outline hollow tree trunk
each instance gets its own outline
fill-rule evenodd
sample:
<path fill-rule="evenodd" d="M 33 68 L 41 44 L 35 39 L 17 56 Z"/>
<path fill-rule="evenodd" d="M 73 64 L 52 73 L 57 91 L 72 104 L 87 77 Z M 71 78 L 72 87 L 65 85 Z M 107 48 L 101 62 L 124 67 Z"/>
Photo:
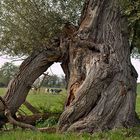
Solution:
<path fill-rule="evenodd" d="M 131 63 L 130 58 L 130 50 L 128 40 L 127 25 L 125 20 L 122 15 L 118 0 L 88 0 L 85 4 L 84 10 L 82 15 L 81 20 L 80 26 L 76 36 L 71 41 L 69 45 L 69 50 L 67 60 L 63 61 L 62 67 L 68 78 L 68 96 L 65 109 L 60 118 L 59 123 L 59 131 L 65 131 L 92 132 L 101 130 L 117 128 L 118 127 L 129 127 L 134 126 L 139 124 L 139 121 L 135 112 L 136 94 L 136 86 L 137 74 L 134 68 Z"/>

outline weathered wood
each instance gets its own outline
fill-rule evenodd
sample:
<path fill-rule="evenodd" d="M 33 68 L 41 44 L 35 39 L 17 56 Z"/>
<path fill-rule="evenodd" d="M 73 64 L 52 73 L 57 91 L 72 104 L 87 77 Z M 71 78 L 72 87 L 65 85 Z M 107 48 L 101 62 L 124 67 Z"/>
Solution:
<path fill-rule="evenodd" d="M 134 68 L 131 63 L 130 58 L 130 48 L 128 40 L 127 26 L 126 21 L 122 13 L 120 5 L 118 0 L 90 0 L 85 2 L 85 8 L 82 15 L 79 29 L 76 36 L 69 45 L 69 50 L 67 60 L 64 64 L 67 77 L 70 77 L 68 83 L 68 96 L 66 105 L 65 109 L 60 118 L 59 123 L 59 131 L 75 131 L 82 132 L 84 131 L 92 133 L 95 131 L 99 131 L 108 129 L 112 129 L 118 127 L 128 127 L 135 126 L 140 124 L 135 112 L 136 94 L 136 86 L 137 74 Z"/>
<path fill-rule="evenodd" d="M 13 126 L 17 126 L 25 129 L 30 129 L 34 131 L 38 131 L 43 132 L 53 133 L 56 132 L 56 128 L 55 127 L 51 127 L 37 128 L 34 126 L 32 125 L 35 125 L 37 120 L 41 119 L 45 119 L 49 118 L 52 114 L 53 113 L 38 114 L 30 116 L 24 116 L 16 117 L 16 119 L 12 117 L 12 115 L 7 105 L 7 104 L 4 99 L 0 96 L 0 101 L 2 105 L 3 103 L 4 109 L 4 114 L 7 119 Z M 57 116 L 57 117 L 61 115 L 57 113 L 56 113 L 54 114 L 53 115 L 53 116 Z"/>
<path fill-rule="evenodd" d="M 26 101 L 22 104 L 25 105 L 28 110 L 29 110 L 34 114 L 42 113 L 40 111 L 33 106 L 27 101 Z"/>
<path fill-rule="evenodd" d="M 26 97 L 34 81 L 42 74 L 55 62 L 60 61 L 61 57 L 61 53 L 60 49 L 56 46 L 52 46 L 55 48 L 53 49 L 48 49 L 44 47 L 44 49 L 42 50 L 33 52 L 33 54 L 26 59 L 21 65 L 19 71 L 16 76 L 10 83 L 8 87 L 7 91 L 4 97 L 4 98 L 7 103 L 12 114 L 14 114 L 18 109 L 21 105 L 21 104 L 25 102 Z"/>
<path fill-rule="evenodd" d="M 41 119 L 42 120 L 46 120 L 50 117 L 54 117 L 59 118 L 60 117 L 60 113 L 49 113 L 45 112 L 47 113 L 42 113 L 31 115 L 18 115 L 16 119 L 17 121 L 22 122 L 28 124 L 34 125 L 35 127 L 36 122 Z"/>
<path fill-rule="evenodd" d="M 12 116 L 10 111 L 6 103 L 2 97 L 0 97 L 0 102 L 3 104 L 4 108 L 4 114 L 6 118 L 7 118 L 9 122 L 15 126 L 18 126 L 24 128 L 28 128 L 32 130 L 36 130 L 37 132 L 37 129 L 33 126 L 29 124 L 24 123 L 16 121 Z"/>
<path fill-rule="evenodd" d="M 22 103 L 24 102 L 30 88 L 35 79 L 39 77 L 53 62 L 62 62 L 63 69 L 66 75 L 67 87 L 67 93 L 68 95 L 64 112 L 62 114 L 59 120 L 59 131 L 68 131 L 87 132 L 92 133 L 96 131 L 100 131 L 120 127 L 132 127 L 140 124 L 140 122 L 135 112 L 136 96 L 136 89 L 137 73 L 131 63 L 130 58 L 130 48 L 128 40 L 127 25 L 125 18 L 122 14 L 122 11 L 118 0 L 86 0 L 84 8 L 81 18 L 79 29 L 71 35 L 65 38 L 62 37 L 54 39 L 60 41 L 56 42 L 54 41 L 50 44 L 55 44 L 53 47 L 48 45 L 48 49 L 44 48 L 42 52 L 35 53 L 26 60 L 22 64 L 19 72 L 16 77 L 11 83 L 5 96 L 6 101 L 12 114 L 16 112 Z M 1 112 L 4 110 L 0 108 Z"/>

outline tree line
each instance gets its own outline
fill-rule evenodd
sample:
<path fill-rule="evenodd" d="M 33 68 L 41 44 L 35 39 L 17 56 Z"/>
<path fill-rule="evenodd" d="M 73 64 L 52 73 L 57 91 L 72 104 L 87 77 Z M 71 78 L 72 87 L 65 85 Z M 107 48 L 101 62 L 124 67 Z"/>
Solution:
<path fill-rule="evenodd" d="M 36 87 L 38 87 L 41 83 L 41 87 L 52 87 L 61 88 L 65 88 L 66 84 L 65 80 L 65 76 L 63 75 L 59 76 L 55 74 L 51 75 L 47 75 L 45 78 L 44 80 L 43 77 L 44 76 L 41 76 L 35 81 L 33 85 Z M 9 82 L 14 78 L 19 69 L 19 66 L 16 65 L 10 62 L 7 62 L 3 64 L 0 69 L 0 87 L 7 87 Z"/>

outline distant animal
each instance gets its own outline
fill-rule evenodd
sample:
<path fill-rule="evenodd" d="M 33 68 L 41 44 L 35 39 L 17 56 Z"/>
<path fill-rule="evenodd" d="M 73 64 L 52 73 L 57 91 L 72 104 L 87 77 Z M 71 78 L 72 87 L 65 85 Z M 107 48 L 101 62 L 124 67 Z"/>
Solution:
<path fill-rule="evenodd" d="M 61 89 L 54 89 L 54 92 L 58 94 L 63 90 Z"/>
<path fill-rule="evenodd" d="M 61 89 L 49 88 L 47 89 L 45 89 L 45 93 L 48 93 L 46 92 L 54 94 L 54 95 L 57 94 L 58 94 L 63 90 Z"/>

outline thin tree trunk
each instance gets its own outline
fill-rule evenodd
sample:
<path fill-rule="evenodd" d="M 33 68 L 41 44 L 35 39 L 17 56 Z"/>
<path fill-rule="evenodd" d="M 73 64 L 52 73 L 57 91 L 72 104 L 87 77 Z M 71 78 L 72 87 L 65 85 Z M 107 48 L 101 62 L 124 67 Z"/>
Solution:
<path fill-rule="evenodd" d="M 25 124 L 30 124 L 35 126 L 37 121 L 42 120 L 46 120 L 51 117 L 56 117 L 54 118 L 59 119 L 60 115 L 60 113 L 49 113 L 51 112 L 47 113 L 48 112 L 44 113 L 43 113 L 31 115 L 19 115 L 16 120 L 20 122 L 27 123 Z"/>
<path fill-rule="evenodd" d="M 136 88 L 137 74 L 134 68 L 131 63 L 130 58 L 130 49 L 128 39 L 127 26 L 126 21 L 122 15 L 119 0 L 90 0 L 86 1 L 84 10 L 81 19 L 81 23 L 77 35 L 71 42 L 69 47 L 68 58 L 62 65 L 65 73 L 69 77 L 68 86 L 68 96 L 67 100 L 66 107 L 60 118 L 59 123 L 59 131 L 75 131 L 82 132 L 84 131 L 92 133 L 95 131 L 98 131 L 107 129 L 111 129 L 119 127 L 129 127 L 138 125 L 139 121 L 135 112 L 136 96 Z"/>

